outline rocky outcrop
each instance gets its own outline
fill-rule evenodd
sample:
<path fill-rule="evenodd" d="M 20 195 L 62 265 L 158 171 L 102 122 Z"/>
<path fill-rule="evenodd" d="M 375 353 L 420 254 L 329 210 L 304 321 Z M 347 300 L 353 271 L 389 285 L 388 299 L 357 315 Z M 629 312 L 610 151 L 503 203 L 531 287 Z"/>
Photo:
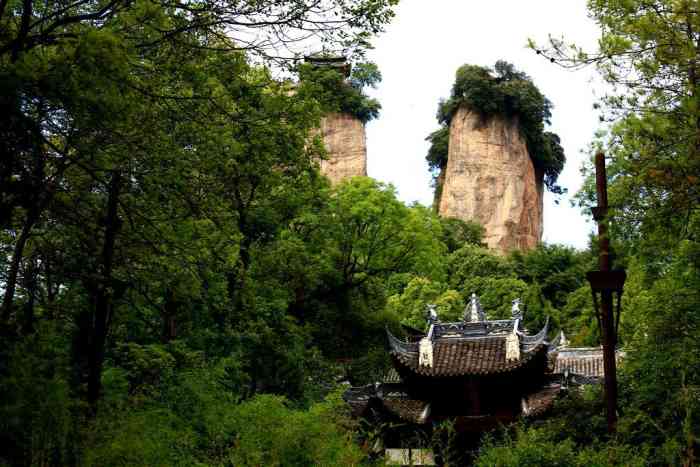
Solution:
<path fill-rule="evenodd" d="M 442 183 L 438 207 L 440 215 L 479 222 L 485 229 L 485 241 L 489 247 L 501 252 L 506 252 L 515 249 L 532 249 L 540 242 L 543 228 L 543 177 L 540 171 L 536 170 L 528 153 L 525 141 L 519 131 L 517 120 L 498 117 L 484 118 L 466 108 L 460 108 L 451 119 L 448 159 Z"/>
<path fill-rule="evenodd" d="M 349 177 L 367 175 L 367 161 L 366 140 L 364 124 L 358 119 L 348 114 L 340 113 L 332 113 L 325 116 L 321 122 L 320 130 L 327 152 L 326 159 L 320 161 L 320 172 L 329 178 L 332 184 L 336 184 Z"/>

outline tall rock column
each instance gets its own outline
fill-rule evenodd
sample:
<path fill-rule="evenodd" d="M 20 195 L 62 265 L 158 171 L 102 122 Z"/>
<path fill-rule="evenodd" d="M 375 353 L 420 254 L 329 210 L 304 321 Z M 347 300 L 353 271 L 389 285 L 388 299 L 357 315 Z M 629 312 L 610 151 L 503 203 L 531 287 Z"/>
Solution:
<path fill-rule="evenodd" d="M 332 184 L 336 184 L 349 177 L 367 175 L 367 157 L 365 128 L 363 122 L 351 115 L 343 113 L 330 113 L 322 118 L 320 128 L 321 133 L 327 152 L 327 158 L 320 161 L 320 172 L 329 178 Z"/>
<path fill-rule="evenodd" d="M 442 190 L 438 205 L 440 215 L 479 222 L 485 229 L 485 241 L 489 247 L 503 253 L 516 249 L 532 249 L 541 241 L 543 226 L 543 176 L 540 170 L 536 170 L 528 153 L 525 141 L 519 131 L 517 120 L 495 116 L 484 119 L 478 114 L 462 106 L 451 119 L 447 165 L 445 169 Z"/>

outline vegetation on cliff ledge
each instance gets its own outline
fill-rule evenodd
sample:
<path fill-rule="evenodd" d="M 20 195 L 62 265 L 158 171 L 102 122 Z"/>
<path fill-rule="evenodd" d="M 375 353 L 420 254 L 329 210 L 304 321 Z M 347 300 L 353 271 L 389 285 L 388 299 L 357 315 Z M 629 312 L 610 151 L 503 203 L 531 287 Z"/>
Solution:
<path fill-rule="evenodd" d="M 432 170 L 443 170 L 447 164 L 450 121 L 460 107 L 465 106 L 479 113 L 485 118 L 499 115 L 509 118 L 517 116 L 521 133 L 525 139 L 529 153 L 535 166 L 543 172 L 545 185 L 553 193 L 560 194 L 564 191 L 556 182 L 565 162 L 565 156 L 558 135 L 545 130 L 545 126 L 550 124 L 552 104 L 538 89 L 527 74 L 516 70 L 513 65 L 503 61 L 497 61 L 493 69 L 474 65 L 463 65 L 456 71 L 456 78 L 449 98 L 440 102 L 436 116 L 442 127 L 426 138 L 432 144 L 426 157 Z"/>
<path fill-rule="evenodd" d="M 376 64 L 369 62 L 354 64 L 348 80 L 337 68 L 318 66 L 309 63 L 305 63 L 299 66 L 298 71 L 300 80 L 306 85 L 301 88 L 308 91 L 310 96 L 319 102 L 324 112 L 340 112 L 352 115 L 365 123 L 378 117 L 381 106 L 377 100 L 369 97 L 362 91 L 367 87 L 375 87 L 381 80 L 381 74 Z"/>

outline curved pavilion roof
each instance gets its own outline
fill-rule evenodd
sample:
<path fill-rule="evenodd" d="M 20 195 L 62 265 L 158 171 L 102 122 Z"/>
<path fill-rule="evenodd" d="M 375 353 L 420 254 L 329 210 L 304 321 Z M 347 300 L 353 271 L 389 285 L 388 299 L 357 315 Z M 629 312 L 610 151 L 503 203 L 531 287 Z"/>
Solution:
<path fill-rule="evenodd" d="M 568 348 L 568 341 L 562 332 L 550 342 L 547 338 L 549 320 L 537 334 L 529 335 L 522 325 L 523 313 L 520 309 L 520 300 L 514 300 L 511 319 L 487 320 L 477 297 L 473 294 L 461 321 L 441 323 L 433 306 L 428 309 L 429 328 L 427 334 L 411 329 L 409 341 L 400 340 L 387 329 L 387 335 L 394 364 L 380 382 L 362 387 L 348 389 L 343 397 L 358 416 L 371 409 L 390 414 L 410 423 L 423 424 L 445 415 L 437 404 L 438 415 L 433 414 L 433 404 L 438 402 L 442 396 L 439 392 L 433 393 L 417 390 L 415 382 L 424 378 L 444 378 L 504 374 L 526 367 L 548 374 L 540 384 L 512 388 L 521 395 L 521 415 L 527 417 L 539 417 L 551 407 L 560 391 L 568 385 L 592 384 L 599 380 L 602 366 L 599 361 L 602 353 L 598 348 Z M 475 423 L 497 416 L 493 414 L 462 416 L 457 409 L 454 416 Z M 618 358 L 624 357 L 624 352 L 618 352 Z M 445 379 L 447 383 L 459 380 Z"/>
<path fill-rule="evenodd" d="M 504 335 L 495 337 L 458 339 L 450 338 L 436 341 L 433 348 L 433 366 L 419 365 L 418 355 L 397 350 L 392 350 L 392 354 L 399 363 L 419 375 L 436 377 L 447 376 L 480 375 L 513 371 L 528 364 L 535 356 L 546 354 L 547 350 L 546 344 L 537 345 L 517 359 L 506 359 L 506 339 Z"/>
<path fill-rule="evenodd" d="M 538 355 L 545 356 L 548 351 L 547 335 L 548 321 L 540 332 L 534 335 L 527 335 L 522 326 L 522 313 L 519 308 L 519 301 L 513 301 L 513 318 L 502 320 L 487 320 L 476 295 L 472 295 L 470 303 L 465 311 L 463 321 L 457 322 L 441 323 L 432 309 L 430 316 L 430 326 L 427 334 L 420 340 L 429 342 L 432 353 L 432 361 L 430 365 L 421 364 L 419 356 L 420 343 L 402 341 L 386 330 L 393 357 L 403 367 L 418 375 L 434 377 L 473 375 L 483 375 L 513 371 L 526 365 Z M 517 358 L 507 358 L 509 341 L 518 347 Z"/>

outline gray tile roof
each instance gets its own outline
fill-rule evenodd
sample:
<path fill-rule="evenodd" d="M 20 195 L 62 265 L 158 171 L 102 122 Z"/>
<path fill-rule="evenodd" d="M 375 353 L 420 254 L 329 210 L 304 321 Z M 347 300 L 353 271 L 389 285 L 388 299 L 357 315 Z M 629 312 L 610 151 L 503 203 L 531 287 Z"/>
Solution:
<path fill-rule="evenodd" d="M 604 375 L 603 350 L 599 347 L 593 348 L 561 348 L 556 351 L 556 357 L 553 372 L 559 374 L 567 373 L 581 376 L 602 378 Z M 621 351 L 616 351 L 616 360 L 619 362 L 625 354 Z"/>
<path fill-rule="evenodd" d="M 480 375 L 512 371 L 524 366 L 538 355 L 545 355 L 548 347 L 543 343 L 538 345 L 529 352 L 522 354 L 520 359 L 506 360 L 506 340 L 505 336 L 488 337 L 467 339 L 442 339 L 435 342 L 433 348 L 433 365 L 429 367 L 424 365 L 419 365 L 419 359 L 417 354 L 392 351 L 392 355 L 398 363 L 420 375 L 436 377 L 445 376 Z"/>

